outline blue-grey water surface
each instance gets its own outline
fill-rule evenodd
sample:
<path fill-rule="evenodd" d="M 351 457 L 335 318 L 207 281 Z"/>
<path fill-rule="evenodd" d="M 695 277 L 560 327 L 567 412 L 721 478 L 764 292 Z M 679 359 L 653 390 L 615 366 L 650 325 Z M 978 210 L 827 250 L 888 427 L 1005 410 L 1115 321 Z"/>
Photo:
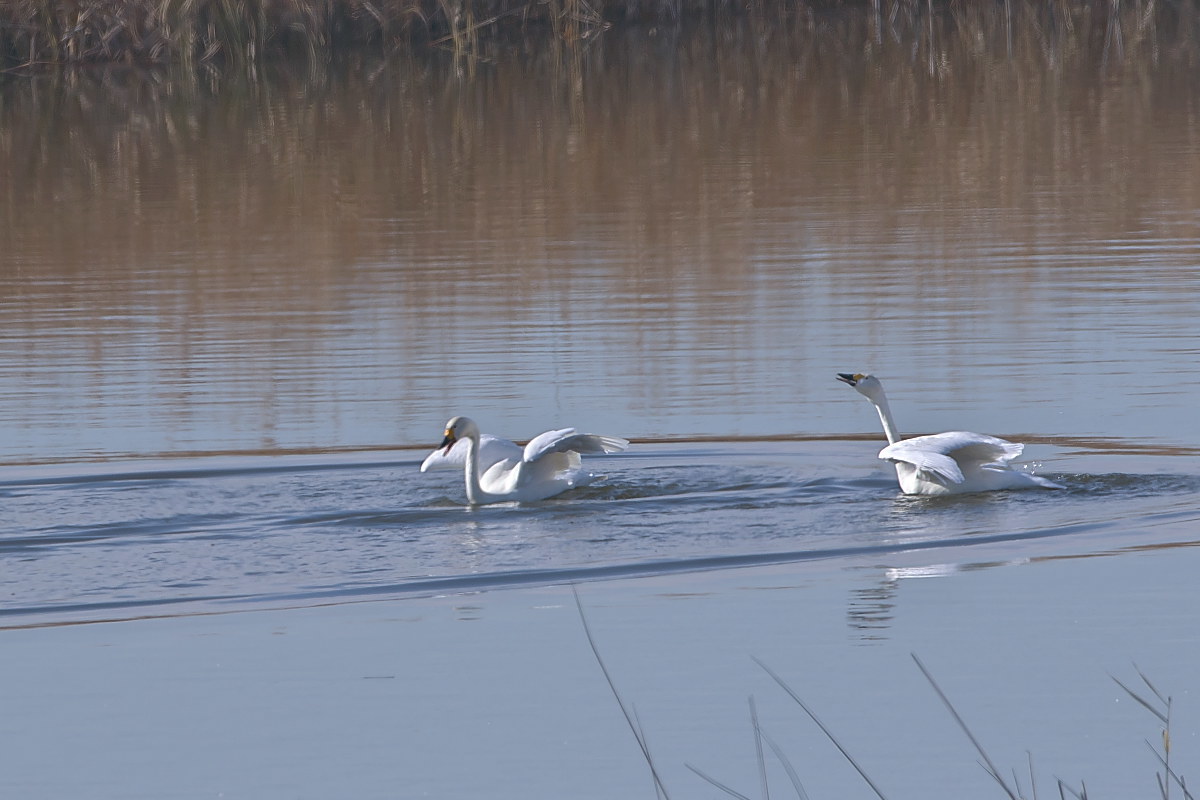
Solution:
<path fill-rule="evenodd" d="M 1045 552 L 1089 553 L 1189 543 L 1196 534 L 1199 476 L 1193 451 L 1152 456 L 1082 455 L 1079 448 L 1032 444 L 1039 472 L 1063 483 L 1066 489 L 940 498 L 904 498 L 887 466 L 874 460 L 875 442 L 828 441 L 635 444 L 628 453 L 587 459 L 602 478 L 592 485 L 540 503 L 467 507 L 461 471 L 419 473 L 419 459 L 411 453 L 222 457 L 105 465 L 104 471 L 39 468 L 32 477 L 10 469 L 0 483 L 9 522 L 0 549 L 12 567 L 3 576 L 5 625 L 313 604 L 341 600 L 453 592 L 873 555 L 885 560 L 915 549 L 953 545 L 969 560 L 972 544 L 1006 542 L 1014 558 Z"/>

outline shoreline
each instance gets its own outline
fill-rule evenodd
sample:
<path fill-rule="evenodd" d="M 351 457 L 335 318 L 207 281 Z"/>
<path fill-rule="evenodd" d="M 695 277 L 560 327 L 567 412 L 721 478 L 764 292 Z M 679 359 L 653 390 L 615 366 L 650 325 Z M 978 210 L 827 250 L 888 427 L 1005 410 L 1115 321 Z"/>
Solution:
<path fill-rule="evenodd" d="M 1010 51 L 1027 39 L 1036 47 L 1090 49 L 1109 61 L 1141 46 L 1158 49 L 1166 38 L 1186 42 L 1200 41 L 1200 21 L 1186 7 L 1141 0 L 1038 3 L 1030 0 L 975 4 L 927 3 L 922 0 L 879 0 L 844 3 L 821 0 L 754 2 L 723 0 L 554 0 L 538 3 L 505 0 L 400 0 L 375 4 L 300 0 L 270 4 L 224 3 L 155 3 L 148 0 L 114 0 L 82 6 L 57 0 L 19 0 L 0 7 L 0 74 L 33 74 L 63 66 L 100 65 L 212 67 L 252 70 L 280 60 L 301 59 L 313 65 L 353 53 L 382 55 L 445 50 L 473 65 L 492 48 L 575 51 L 588 46 L 609 32 L 641 27 L 667 31 L 689 24 L 706 24 L 719 31 L 747 23 L 764 35 L 797 31 L 832 44 L 846 40 L 848 30 L 865 31 L 878 48 L 892 43 L 918 47 L 913 56 L 932 60 L 942 40 L 986 37 L 1005 42 Z"/>

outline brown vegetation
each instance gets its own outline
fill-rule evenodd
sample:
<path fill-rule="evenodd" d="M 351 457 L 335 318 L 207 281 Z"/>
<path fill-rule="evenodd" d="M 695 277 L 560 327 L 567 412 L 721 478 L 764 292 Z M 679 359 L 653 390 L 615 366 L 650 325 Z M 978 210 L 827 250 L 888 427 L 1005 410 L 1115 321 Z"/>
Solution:
<path fill-rule="evenodd" d="M 337 50 L 368 46 L 389 52 L 418 43 L 451 45 L 457 52 L 473 48 L 484 38 L 543 36 L 569 43 L 590 39 L 616 21 L 672 21 L 707 13 L 757 16 L 772 24 L 799 19 L 818 20 L 829 11 L 857 13 L 872 23 L 878 38 L 899 32 L 915 36 L 947 17 L 966 25 L 980 17 L 1002 17 L 1011 25 L 1016 16 L 1032 17 L 1051 37 L 1065 30 L 1101 31 L 1109 51 L 1118 52 L 1130 37 L 1142 37 L 1150 30 L 1196 18 L 1196 2 L 1163 2 L 1156 0 L 977 0 L 662 0 L 6 0 L 0 4 L 0 68 L 7 71 L 48 65 L 90 63 L 179 64 L 212 63 L 253 64 L 267 58 L 294 56 L 323 59 Z"/>
<path fill-rule="evenodd" d="M 264 58 L 291 55 L 323 56 L 335 49 L 370 44 L 391 49 L 415 41 L 453 40 L 456 44 L 469 43 L 477 30 L 507 18 L 562 24 L 599 23 L 599 18 L 584 0 L 326 0 L 94 0 L 11 0 L 0 4 L 0 54 L 5 66 L 92 62 L 168 63 L 218 61 L 247 64 Z"/>

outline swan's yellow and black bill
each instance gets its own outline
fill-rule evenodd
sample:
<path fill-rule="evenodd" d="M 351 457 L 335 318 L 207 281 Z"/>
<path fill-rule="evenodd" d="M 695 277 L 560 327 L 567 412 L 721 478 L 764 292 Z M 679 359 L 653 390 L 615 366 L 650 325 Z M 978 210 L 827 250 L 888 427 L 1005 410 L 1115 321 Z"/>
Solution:
<path fill-rule="evenodd" d="M 861 374 L 838 373 L 836 377 L 839 380 L 851 386 L 854 386 L 865 376 Z"/>
<path fill-rule="evenodd" d="M 444 431 L 444 438 L 437 448 L 448 450 L 457 440 L 452 429 L 448 428 Z"/>

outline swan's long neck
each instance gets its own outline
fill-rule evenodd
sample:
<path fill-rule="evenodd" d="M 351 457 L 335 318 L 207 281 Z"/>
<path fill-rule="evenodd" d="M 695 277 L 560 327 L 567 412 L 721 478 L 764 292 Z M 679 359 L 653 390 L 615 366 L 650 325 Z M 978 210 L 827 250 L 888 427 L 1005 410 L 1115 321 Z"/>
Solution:
<path fill-rule="evenodd" d="M 482 500 L 483 493 L 480 484 L 480 465 L 479 460 L 480 440 L 478 435 L 468 436 L 468 447 L 465 470 L 465 480 L 468 502 L 472 504 L 479 504 Z"/>
<path fill-rule="evenodd" d="M 885 434 L 890 444 L 896 444 L 901 438 L 891 413 L 889 405 L 886 396 L 880 391 L 877 398 L 870 398 L 877 411 L 885 432 Z"/>

